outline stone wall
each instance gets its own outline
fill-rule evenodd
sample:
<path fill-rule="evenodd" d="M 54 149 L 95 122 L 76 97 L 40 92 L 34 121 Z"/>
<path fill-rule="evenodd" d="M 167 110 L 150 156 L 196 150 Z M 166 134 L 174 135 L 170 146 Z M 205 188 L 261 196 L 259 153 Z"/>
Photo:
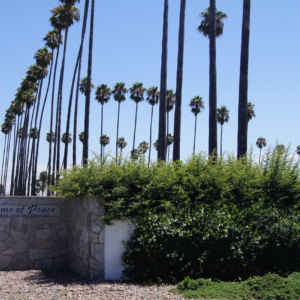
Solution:
<path fill-rule="evenodd" d="M 55 268 L 63 268 L 67 266 L 67 209 L 63 208 L 64 201 L 58 198 L 50 197 L 0 197 L 0 271 L 7 270 L 44 269 Z"/>
<path fill-rule="evenodd" d="M 68 226 L 69 230 L 68 241 L 68 255 L 69 267 L 75 272 L 89 279 L 104 279 L 104 223 L 102 218 L 100 217 L 104 215 L 104 207 L 97 202 L 96 198 L 90 197 L 83 197 L 82 199 L 72 203 L 69 208 L 68 212 L 68 217 L 69 221 Z"/>
<path fill-rule="evenodd" d="M 122 278 L 122 256 L 124 249 L 122 242 L 128 240 L 133 230 L 132 224 L 128 222 L 114 221 L 114 226 L 105 226 L 102 217 L 104 213 L 104 208 L 95 197 L 84 197 L 65 207 L 66 201 L 53 197 L 0 197 L 0 271 L 35 269 L 68 268 L 84 277 L 92 280 L 96 279 L 101 280 L 105 279 L 118 280 Z"/>

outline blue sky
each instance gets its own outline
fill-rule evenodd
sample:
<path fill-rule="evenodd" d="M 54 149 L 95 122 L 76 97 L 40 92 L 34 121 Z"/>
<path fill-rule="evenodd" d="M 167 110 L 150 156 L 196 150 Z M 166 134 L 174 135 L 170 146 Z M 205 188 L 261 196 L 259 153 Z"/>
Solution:
<path fill-rule="evenodd" d="M 300 41 L 297 36 L 300 29 L 298 14 L 300 7 L 300 0 L 290 0 L 284 4 L 279 0 L 253 0 L 251 11 L 250 55 L 249 68 L 249 101 L 255 104 L 256 117 L 249 123 L 248 146 L 255 145 L 256 139 L 261 136 L 266 138 L 268 145 L 278 142 L 287 145 L 294 151 L 300 140 L 296 125 L 299 117 L 299 99 Z M 95 86 L 105 83 L 112 88 L 116 82 L 123 81 L 128 89 L 134 82 L 142 82 L 146 88 L 155 85 L 159 85 L 160 77 L 163 1 L 155 0 L 150 1 L 140 0 L 105 0 L 96 2 L 92 80 Z M 1 0 L 0 8 L 3 13 L 0 22 L 2 43 L 0 61 L 0 94 L 3 123 L 5 111 L 10 105 L 28 66 L 34 64 L 34 53 L 44 46 L 43 37 L 52 29 L 49 22 L 50 10 L 61 3 L 55 0 L 19 0 L 9 1 Z M 208 39 L 202 36 L 196 29 L 200 22 L 199 14 L 210 4 L 208 0 L 187 0 L 186 19 L 182 117 L 182 136 L 181 155 L 183 160 L 192 153 L 193 143 L 194 117 L 190 111 L 189 102 L 196 95 L 203 97 L 206 109 L 198 117 L 198 122 L 196 152 L 208 150 L 208 49 Z M 224 34 L 217 40 L 218 106 L 226 105 L 230 112 L 230 122 L 224 125 L 223 140 L 223 151 L 236 152 L 237 144 L 237 116 L 242 10 L 242 0 L 217 0 L 217 8 L 228 15 L 225 25 Z M 180 0 L 170 0 L 169 23 L 168 68 L 168 88 L 176 89 L 177 45 Z M 70 89 L 70 83 L 79 46 L 82 22 L 71 26 L 68 45 L 63 100 L 62 132 L 65 132 L 65 119 Z M 134 123 L 135 104 L 129 97 L 121 105 L 120 136 L 124 136 L 128 144 L 123 153 L 128 154 L 132 147 Z M 111 143 L 105 148 L 114 155 L 117 117 L 117 102 L 112 98 L 104 108 L 104 132 L 111 137 Z M 91 98 L 90 151 L 99 152 L 100 120 L 100 106 L 94 99 L 94 90 Z M 144 140 L 149 142 L 149 130 L 151 106 L 145 101 L 139 104 L 136 145 Z M 48 102 L 41 132 L 40 170 L 45 168 L 47 160 L 47 145 L 45 137 L 49 127 L 50 103 Z M 84 97 L 80 97 L 78 132 L 83 131 Z M 82 77 L 86 75 L 87 65 L 87 38 L 82 71 Z M 154 140 L 158 122 L 158 105 L 154 113 Z M 4 135 L 0 134 L 0 156 L 2 160 Z M 173 128 L 173 112 L 170 112 L 170 128 Z M 81 157 L 81 146 L 78 141 L 78 157 Z M 83 12 L 84 0 L 77 7 Z M 152 150 L 152 159 L 156 159 L 156 151 Z"/>

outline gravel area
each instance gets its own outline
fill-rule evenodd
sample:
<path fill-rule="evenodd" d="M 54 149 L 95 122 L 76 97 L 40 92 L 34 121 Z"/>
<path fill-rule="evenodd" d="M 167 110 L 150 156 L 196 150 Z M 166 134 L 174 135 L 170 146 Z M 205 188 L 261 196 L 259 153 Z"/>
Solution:
<path fill-rule="evenodd" d="M 121 300 L 180 300 L 185 299 L 180 295 L 168 292 L 176 286 L 146 286 L 129 282 L 117 282 L 113 281 L 97 282 L 91 282 L 68 270 L 51 271 L 30 270 L 26 271 L 16 271 L 0 272 L 0 300 L 27 300 L 32 299 L 36 300 L 53 299 L 92 299 Z"/>

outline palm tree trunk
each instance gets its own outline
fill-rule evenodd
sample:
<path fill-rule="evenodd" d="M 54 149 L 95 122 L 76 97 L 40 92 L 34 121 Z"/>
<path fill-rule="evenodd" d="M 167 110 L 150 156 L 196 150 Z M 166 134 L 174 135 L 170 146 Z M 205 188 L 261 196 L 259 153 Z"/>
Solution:
<path fill-rule="evenodd" d="M 88 87 L 87 91 L 85 107 L 84 131 L 84 141 L 83 150 L 84 164 L 88 163 L 88 153 L 89 131 L 89 126 L 90 104 L 90 87 L 92 71 L 92 62 L 93 42 L 94 20 L 94 16 L 95 0 L 92 0 L 91 13 L 90 28 L 89 47 L 88 62 L 87 87 Z"/>
<path fill-rule="evenodd" d="M 11 171 L 12 169 L 11 177 L 10 194 L 11 197 L 13 195 L 14 187 L 14 177 L 15 165 L 16 151 L 18 144 L 18 135 L 17 135 L 20 125 L 20 117 L 18 117 L 17 125 L 15 126 L 14 131 L 14 138 L 13 155 L 12 166 Z M 3 170 L 3 167 L 2 168 Z"/>
<path fill-rule="evenodd" d="M 43 117 L 45 107 L 49 91 L 52 76 L 53 62 L 52 60 L 49 76 L 48 83 L 44 100 L 43 104 L 40 118 L 39 125 L 38 130 L 39 128 L 39 133 L 37 139 L 37 146 L 36 151 L 34 164 L 33 173 L 32 178 L 33 176 L 34 184 L 33 188 L 34 190 L 34 195 L 35 193 L 36 182 L 37 172 L 37 167 L 39 150 L 39 146 L 41 130 Z M 53 51 L 52 53 L 52 58 L 53 56 Z"/>
<path fill-rule="evenodd" d="M 261 160 L 261 152 L 262 148 L 260 148 L 259 160 L 259 164 Z"/>
<path fill-rule="evenodd" d="M 186 0 L 181 0 L 180 13 L 179 27 L 178 46 L 177 72 L 176 87 L 176 103 L 174 117 L 174 133 L 173 156 L 173 161 L 180 160 L 180 153 L 181 131 L 181 115 L 182 93 L 183 69 L 184 47 L 184 42 L 185 20 L 185 16 Z"/>
<path fill-rule="evenodd" d="M 214 153 L 217 157 L 217 121 L 216 117 L 217 105 L 217 84 L 216 61 L 216 0 L 210 0 L 210 22 L 209 45 L 210 60 L 209 69 L 209 148 L 208 150 L 210 155 Z"/>
<path fill-rule="evenodd" d="M 136 102 L 136 106 L 135 119 L 134 131 L 133 140 L 133 149 L 131 150 L 134 150 L 135 146 L 136 129 L 137 119 L 138 106 L 138 102 Z"/>
<path fill-rule="evenodd" d="M 66 126 L 66 136 L 68 137 L 69 135 L 70 127 L 71 111 L 73 99 L 73 92 L 76 78 L 77 70 L 78 72 L 79 55 L 78 56 L 76 62 L 72 80 L 70 95 L 68 107 L 67 117 Z M 67 168 L 68 154 L 68 148 L 69 142 L 65 143 L 64 153 L 63 166 L 65 170 Z"/>
<path fill-rule="evenodd" d="M 151 156 L 152 140 L 152 129 L 153 113 L 154 105 L 152 105 L 151 114 L 150 129 L 150 142 L 149 151 L 148 166 L 149 167 Z"/>
<path fill-rule="evenodd" d="M 239 158 L 247 153 L 247 135 L 248 127 L 247 114 L 248 92 L 248 73 L 249 51 L 250 27 L 250 14 L 251 0 L 243 0 L 243 11 L 242 34 L 241 50 L 240 67 L 239 95 L 238 118 L 238 138 L 237 157 Z"/>
<path fill-rule="evenodd" d="M 4 168 L 5 164 L 5 157 L 7 156 L 5 156 L 7 148 L 7 134 L 5 134 L 4 148 L 3 153 L 2 166 L 1 171 L 2 169 L 1 175 L 1 179 L 0 183 L 5 190 L 4 183 L 5 173 L 6 173 Z M 2 195 L 1 193 L 0 196 Z"/>
<path fill-rule="evenodd" d="M 220 154 L 222 157 L 222 138 L 223 126 L 221 123 L 221 131 L 220 144 Z"/>
<path fill-rule="evenodd" d="M 195 154 L 195 150 L 196 138 L 197 122 L 197 115 L 195 115 L 195 119 L 194 132 L 194 141 L 193 150 L 193 154 Z"/>
<path fill-rule="evenodd" d="M 101 139 L 103 135 L 103 110 L 104 104 L 102 104 L 101 107 L 101 128 L 100 132 L 101 130 L 100 139 L 100 156 L 102 160 L 104 156 L 103 155 L 103 149 L 104 151 L 103 145 Z"/>
<path fill-rule="evenodd" d="M 159 123 L 158 146 L 158 158 L 166 162 L 166 144 L 167 146 L 166 137 L 166 102 L 167 80 L 167 61 L 168 53 L 167 55 L 168 45 L 168 16 L 169 2 L 168 0 L 164 0 L 163 26 L 162 48 L 161 65 L 160 93 L 159 119 Z"/>
<path fill-rule="evenodd" d="M 116 161 L 117 163 L 118 151 L 118 144 L 119 128 L 119 123 L 120 107 L 120 103 L 118 100 L 118 109 L 117 124 L 117 129 L 116 144 Z"/>
<path fill-rule="evenodd" d="M 54 70 L 52 88 L 52 92 L 50 118 L 50 135 L 52 134 L 53 124 L 54 101 L 55 90 L 55 86 L 57 69 L 57 67 L 59 54 L 60 44 L 58 44 L 57 52 L 56 54 Z M 51 162 L 52 154 L 52 138 L 51 138 L 49 143 L 49 147 L 48 166 L 48 185 L 49 187 L 52 180 L 52 185 L 54 185 L 54 174 L 52 174 Z M 51 194 L 50 190 L 49 189 L 47 193 L 49 197 Z M 53 161 L 53 170 L 55 166 L 55 165 Z M 57 142 L 54 142 L 54 148 L 56 143 Z M 51 181 L 51 177 L 52 175 L 52 179 Z"/>
<path fill-rule="evenodd" d="M 67 118 L 66 131 L 66 135 L 69 136 L 70 126 L 71 110 L 73 99 L 73 93 L 75 82 L 76 77 L 76 73 L 79 72 L 79 63 L 81 67 L 81 59 L 82 55 L 83 45 L 85 34 L 87 17 L 88 11 L 88 7 L 89 1 L 86 1 L 85 5 L 84 16 L 82 32 L 81 38 L 81 42 L 77 58 L 74 72 L 71 87 L 70 96 L 69 101 Z M 68 152 L 68 147 L 69 143 L 65 143 L 64 156 L 63 164 L 65 169 L 67 168 Z M 73 141 L 74 139 L 73 145 L 76 144 L 76 129 L 75 131 L 75 135 L 73 135 Z M 77 118 L 77 107 L 75 108 L 76 112 L 76 120 Z M 77 85 L 76 93 L 78 93 L 78 88 L 79 86 Z M 77 103 L 76 103 L 78 106 L 78 97 L 77 98 Z M 75 147 L 75 152 L 76 150 L 76 145 Z M 73 149 L 73 153 L 74 155 L 74 151 Z M 74 118 L 75 120 L 75 115 Z M 74 145 L 73 148 L 74 150 Z"/>

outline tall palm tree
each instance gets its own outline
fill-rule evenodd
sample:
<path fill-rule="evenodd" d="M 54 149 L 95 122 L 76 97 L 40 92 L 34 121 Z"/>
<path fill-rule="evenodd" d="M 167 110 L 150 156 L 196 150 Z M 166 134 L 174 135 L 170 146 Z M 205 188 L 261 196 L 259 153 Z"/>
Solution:
<path fill-rule="evenodd" d="M 206 11 L 200 14 L 202 20 L 200 25 L 197 29 L 205 36 L 209 36 L 209 54 L 210 58 L 209 69 L 209 147 L 208 151 L 210 155 L 211 154 L 217 151 L 217 122 L 216 118 L 217 102 L 217 84 L 216 61 L 216 37 L 222 35 L 224 26 L 222 19 L 227 18 L 227 16 L 225 13 L 217 11 L 216 6 L 216 0 L 210 0 L 210 7 L 206 9 Z"/>
<path fill-rule="evenodd" d="M 174 118 L 174 136 L 173 157 L 173 161 L 180 160 L 180 152 L 181 130 L 181 114 L 182 92 L 183 70 L 184 44 L 185 19 L 186 0 L 181 0 L 180 11 L 179 25 L 178 44 L 177 70 L 176 85 L 176 104 Z"/>
<path fill-rule="evenodd" d="M 43 40 L 46 41 L 45 46 L 49 47 L 52 51 L 52 55 L 54 51 L 56 48 L 56 56 L 54 64 L 53 76 L 52 85 L 51 106 L 50 113 L 50 125 L 49 132 L 53 132 L 53 124 L 54 104 L 55 88 L 57 69 L 58 61 L 60 46 L 62 43 L 62 36 L 60 35 L 60 31 L 57 29 L 53 29 L 52 31 L 48 32 L 46 36 Z M 54 172 L 52 175 L 52 167 L 51 163 L 52 151 L 52 143 L 54 143 L 54 149 L 56 144 L 56 139 L 50 141 L 49 145 L 48 162 L 48 186 L 50 186 L 51 180 L 51 175 L 52 177 L 52 185 L 54 185 Z M 53 169 L 55 169 L 55 156 L 57 155 L 53 155 Z M 48 189 L 47 194 L 49 196 L 51 195 L 51 191 L 49 190 Z"/>
<path fill-rule="evenodd" d="M 73 25 L 75 21 L 79 22 L 80 16 L 80 12 L 77 8 L 72 5 L 80 0 L 60 0 L 63 4 L 55 8 L 51 11 L 53 15 L 50 19 L 50 22 L 53 27 L 58 30 L 60 34 L 63 29 L 65 30 L 64 44 L 63 51 L 59 81 L 58 93 L 57 98 L 57 102 L 56 119 L 55 130 L 57 133 L 57 139 L 59 138 L 61 131 L 61 125 L 62 103 L 62 99 L 64 76 L 66 53 L 69 27 Z M 56 154 L 56 171 L 58 171 L 60 167 L 60 142 L 56 139 L 54 150 L 54 157 Z"/>
<path fill-rule="evenodd" d="M 105 134 L 103 135 L 101 135 L 99 139 L 100 141 L 100 143 L 103 148 L 103 154 L 101 156 L 102 160 L 104 157 L 104 152 L 105 146 L 107 146 L 110 142 L 110 137 Z"/>
<path fill-rule="evenodd" d="M 191 112 L 194 114 L 195 118 L 194 135 L 193 153 L 194 155 L 195 153 L 196 136 L 197 124 L 197 115 L 203 111 L 205 109 L 204 102 L 200 96 L 196 96 L 191 99 L 189 106 L 192 107 Z"/>
<path fill-rule="evenodd" d="M 238 159 L 247 153 L 248 126 L 247 110 L 248 106 L 248 74 L 249 52 L 250 28 L 250 16 L 251 0 L 243 0 L 243 10 L 242 33 L 241 49 L 240 66 L 239 93 L 238 116 L 238 120 L 237 155 Z"/>
<path fill-rule="evenodd" d="M 256 142 L 256 146 L 260 149 L 259 160 L 259 164 L 261 160 L 261 152 L 262 148 L 266 146 L 267 144 L 266 139 L 262 137 L 261 137 L 259 138 L 258 138 Z"/>
<path fill-rule="evenodd" d="M 222 155 L 222 142 L 223 126 L 225 122 L 226 124 L 229 120 L 229 111 L 226 106 L 221 106 L 221 107 L 217 109 L 217 122 L 221 125 L 221 129 L 220 146 L 220 155 Z"/>
<path fill-rule="evenodd" d="M 160 90 L 160 95 L 159 118 L 159 132 L 158 137 L 159 143 L 158 154 L 158 158 L 166 162 L 166 144 L 167 146 L 166 137 L 166 105 L 167 79 L 167 62 L 168 54 L 167 56 L 168 44 L 168 18 L 169 2 L 168 0 L 164 0 L 163 24 L 162 46 L 161 67 Z"/>
<path fill-rule="evenodd" d="M 126 147 L 128 143 L 126 142 L 124 137 L 120 137 L 117 142 L 117 145 L 121 152 L 122 154 L 122 150 Z"/>
<path fill-rule="evenodd" d="M 101 129 L 100 127 L 101 133 L 101 138 L 103 135 L 103 108 L 104 104 L 108 102 L 110 99 L 111 91 L 109 87 L 105 84 L 100 84 L 96 89 L 95 93 L 96 97 L 95 98 L 101 105 Z M 101 142 L 100 152 L 100 156 L 103 157 L 102 152 L 104 149 L 103 150 L 103 145 Z"/>
<path fill-rule="evenodd" d="M 79 140 L 82 144 L 84 141 L 84 132 L 80 132 L 79 137 L 78 135 L 79 138 Z"/>
<path fill-rule="evenodd" d="M 77 59 L 77 65 L 75 68 L 72 86 L 75 79 L 75 74 L 77 69 L 77 77 L 75 98 L 74 111 L 73 133 L 73 137 L 77 136 L 77 125 L 78 107 L 79 93 L 79 89 L 81 74 L 82 59 L 83 49 L 84 42 L 87 24 L 88 13 L 89 7 L 89 0 L 86 0 L 85 3 L 83 21 L 81 39 L 78 56 Z M 73 165 L 76 165 L 76 155 L 77 157 L 76 151 L 77 153 L 76 147 L 77 143 L 75 139 L 73 143 Z M 70 94 L 70 99 L 72 98 L 72 94 Z"/>
<path fill-rule="evenodd" d="M 147 99 L 146 97 L 147 102 L 151 105 L 151 112 L 150 131 L 150 145 L 149 152 L 148 165 L 149 167 L 151 157 L 151 153 L 152 137 L 152 127 L 153 115 L 153 111 L 154 105 L 158 104 L 159 99 L 160 95 L 160 93 L 158 90 L 157 92 L 158 88 L 157 86 L 151 86 L 147 91 Z"/>
<path fill-rule="evenodd" d="M 89 125 L 90 103 L 90 92 L 88 92 L 86 96 L 85 109 L 84 126 L 84 130 L 85 134 L 84 134 L 83 155 L 84 161 L 82 162 L 86 165 L 88 161 L 88 157 Z M 87 84 L 89 86 L 91 81 L 92 69 L 92 63 L 93 45 L 94 23 L 94 22 L 95 0 L 92 0 L 91 10 L 90 25 L 89 45 L 88 58 L 88 70 L 87 75 L 88 79 Z"/>
<path fill-rule="evenodd" d="M 134 150 L 135 143 L 136 129 L 137 121 L 138 103 L 144 100 L 144 93 L 146 89 L 144 88 L 142 83 L 138 82 L 137 82 L 132 85 L 133 86 L 129 89 L 130 93 L 130 97 L 136 104 L 135 121 L 134 128 L 133 143 L 133 147 L 132 149 Z"/>
<path fill-rule="evenodd" d="M 121 82 L 119 82 L 115 84 L 114 89 L 110 92 L 114 95 L 114 99 L 118 102 L 118 111 L 117 122 L 117 126 L 116 145 L 116 159 L 117 161 L 118 151 L 119 150 L 117 150 L 119 146 L 118 147 L 119 135 L 119 127 L 120 109 L 120 104 L 124 101 L 126 100 L 125 94 L 129 91 L 125 88 L 125 83 Z"/>
<path fill-rule="evenodd" d="M 154 144 L 153 142 L 153 145 L 156 151 L 157 150 L 158 152 L 158 145 L 159 143 L 158 138 L 155 142 Z"/>

